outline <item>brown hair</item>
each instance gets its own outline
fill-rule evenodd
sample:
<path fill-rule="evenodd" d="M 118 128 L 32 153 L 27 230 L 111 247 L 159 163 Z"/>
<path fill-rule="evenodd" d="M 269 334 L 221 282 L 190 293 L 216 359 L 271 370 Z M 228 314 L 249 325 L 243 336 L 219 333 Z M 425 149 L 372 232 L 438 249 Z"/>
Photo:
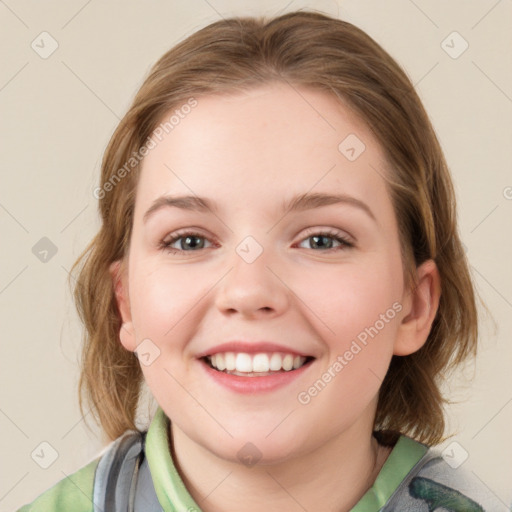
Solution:
<path fill-rule="evenodd" d="M 465 255 L 457 232 L 455 198 L 447 165 L 430 121 L 410 81 L 396 62 L 370 37 L 352 24 L 312 12 L 292 12 L 273 19 L 235 18 L 219 21 L 200 30 L 171 49 L 155 64 L 109 142 L 102 164 L 99 205 L 102 223 L 100 230 L 72 268 L 80 271 L 74 288 L 77 307 L 86 329 L 79 387 L 80 409 L 84 414 L 84 396 L 108 438 L 113 440 L 129 429 L 135 429 L 135 420 L 143 376 L 136 356 L 123 348 L 119 340 L 121 323 L 109 269 L 110 263 L 127 257 L 132 226 L 135 196 L 140 164 L 127 169 L 126 164 L 143 146 L 165 114 L 196 96 L 248 89 L 273 81 L 314 88 L 335 95 L 367 123 L 385 152 L 391 177 L 388 184 L 398 223 L 406 278 L 412 287 L 415 267 L 428 259 L 434 259 L 440 272 L 442 291 L 439 308 L 427 341 L 418 352 L 402 357 L 394 356 L 381 388 L 375 421 L 375 429 L 397 431 L 429 444 L 439 443 L 444 433 L 443 397 L 438 384 L 446 371 L 476 353 L 477 316 L 474 292 Z"/>

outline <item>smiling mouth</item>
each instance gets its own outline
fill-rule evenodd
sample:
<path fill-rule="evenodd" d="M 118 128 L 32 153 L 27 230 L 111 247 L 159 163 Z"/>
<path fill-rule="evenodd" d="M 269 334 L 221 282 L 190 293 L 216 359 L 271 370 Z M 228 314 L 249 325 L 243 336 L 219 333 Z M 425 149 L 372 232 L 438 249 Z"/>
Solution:
<path fill-rule="evenodd" d="M 308 364 L 315 359 L 311 356 L 304 357 L 292 354 L 276 352 L 251 354 L 242 352 L 238 353 L 234 352 L 226 352 L 224 353 L 218 353 L 201 358 L 208 366 L 214 370 L 227 374 L 246 377 L 262 377 L 282 373 L 292 372 Z"/>

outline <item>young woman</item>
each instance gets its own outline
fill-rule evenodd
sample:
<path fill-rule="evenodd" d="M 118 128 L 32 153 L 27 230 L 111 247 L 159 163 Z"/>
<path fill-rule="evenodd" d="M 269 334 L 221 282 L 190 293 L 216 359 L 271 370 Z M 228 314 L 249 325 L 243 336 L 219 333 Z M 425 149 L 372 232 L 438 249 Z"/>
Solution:
<path fill-rule="evenodd" d="M 395 61 L 366 34 L 351 24 L 316 13 L 294 12 L 270 20 L 239 18 L 220 21 L 200 30 L 165 54 L 154 66 L 112 138 L 104 156 L 101 181 L 96 191 L 102 219 L 101 229 L 77 263 L 76 300 L 86 328 L 81 389 L 113 444 L 105 454 L 58 484 L 22 510 L 80 510 L 259 511 L 498 510 L 489 492 L 460 469 L 453 469 L 432 448 L 444 437 L 443 400 L 438 383 L 445 371 L 476 353 L 477 319 L 473 288 L 457 231 L 454 192 L 441 148 L 413 86 Z M 146 384 L 160 406 L 147 431 L 137 432 L 135 420 L 142 383 Z"/>

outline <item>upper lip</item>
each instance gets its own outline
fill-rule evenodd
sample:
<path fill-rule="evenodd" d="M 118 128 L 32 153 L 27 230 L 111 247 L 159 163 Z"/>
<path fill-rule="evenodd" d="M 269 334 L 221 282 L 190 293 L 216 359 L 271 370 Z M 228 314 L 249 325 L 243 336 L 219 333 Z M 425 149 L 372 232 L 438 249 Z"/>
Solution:
<path fill-rule="evenodd" d="M 252 342 L 242 341 L 231 341 L 222 343 L 209 348 L 196 355 L 197 358 L 201 358 L 218 353 L 230 352 L 255 354 L 256 353 L 281 352 L 306 357 L 313 357 L 311 354 L 306 352 L 275 343 L 266 341 L 256 341 Z"/>

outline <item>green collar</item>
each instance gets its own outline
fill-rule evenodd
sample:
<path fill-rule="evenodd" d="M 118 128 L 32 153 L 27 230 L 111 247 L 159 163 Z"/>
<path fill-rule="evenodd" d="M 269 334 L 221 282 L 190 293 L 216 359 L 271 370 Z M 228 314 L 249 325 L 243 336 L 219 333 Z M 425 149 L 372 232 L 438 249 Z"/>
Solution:
<path fill-rule="evenodd" d="M 351 512 L 377 512 L 383 507 L 410 471 L 428 451 L 428 447 L 412 439 L 402 435 L 399 438 L 380 471 L 372 487 L 367 491 L 356 505 Z"/>
<path fill-rule="evenodd" d="M 169 427 L 169 419 L 159 406 L 147 433 L 145 451 L 157 496 L 165 512 L 180 512 L 186 510 L 194 512 L 201 512 L 200 508 L 190 495 L 173 462 L 169 449 L 168 437 Z M 401 436 L 385 462 L 373 485 L 365 494 L 352 510 L 352 512 L 376 512 L 382 508 L 410 471 L 424 455 L 429 448 L 405 436 Z"/>
<path fill-rule="evenodd" d="M 147 458 L 155 489 L 159 501 L 165 512 L 181 512 L 185 511 L 196 512 L 201 512 L 201 510 L 190 495 L 175 466 L 169 451 L 168 435 L 169 431 L 169 420 L 161 408 L 162 407 L 158 407 L 147 433 L 145 447 L 145 454 Z"/>

